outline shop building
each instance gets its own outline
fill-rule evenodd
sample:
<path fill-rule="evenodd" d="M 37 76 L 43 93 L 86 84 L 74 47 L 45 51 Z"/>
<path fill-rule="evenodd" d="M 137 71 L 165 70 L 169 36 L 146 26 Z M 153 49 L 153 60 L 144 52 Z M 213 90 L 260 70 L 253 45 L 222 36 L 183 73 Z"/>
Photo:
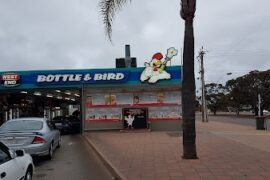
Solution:
<path fill-rule="evenodd" d="M 182 125 L 181 112 L 182 108 L 181 103 L 181 66 L 169 66 L 165 69 L 170 77 L 162 80 L 154 80 L 151 82 L 142 78 L 145 68 L 84 69 L 80 70 L 54 70 L 34 71 L 0 72 L 1 83 L 0 88 L 0 96 L 1 100 L 0 109 L 0 115 L 2 119 L 7 120 L 16 117 L 20 117 L 25 112 L 27 104 L 31 104 L 32 110 L 34 114 L 29 113 L 32 117 L 33 115 L 46 116 L 50 118 L 57 115 L 57 110 L 74 108 L 80 111 L 81 123 L 82 131 L 93 130 L 118 129 L 136 129 L 147 128 L 153 130 L 180 130 Z"/>

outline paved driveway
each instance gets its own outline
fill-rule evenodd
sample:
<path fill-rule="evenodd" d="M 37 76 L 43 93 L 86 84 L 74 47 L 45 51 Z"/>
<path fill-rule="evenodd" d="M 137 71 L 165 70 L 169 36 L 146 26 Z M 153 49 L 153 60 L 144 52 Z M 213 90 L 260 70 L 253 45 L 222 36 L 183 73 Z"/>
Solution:
<path fill-rule="evenodd" d="M 92 151 L 92 150 L 82 139 L 79 134 L 74 136 L 62 136 L 62 144 L 60 148 L 56 150 L 54 156 L 52 160 L 46 160 L 43 158 L 35 159 L 35 163 L 36 169 L 34 179 L 39 180 L 108 180 L 113 179 L 111 175 Z"/>

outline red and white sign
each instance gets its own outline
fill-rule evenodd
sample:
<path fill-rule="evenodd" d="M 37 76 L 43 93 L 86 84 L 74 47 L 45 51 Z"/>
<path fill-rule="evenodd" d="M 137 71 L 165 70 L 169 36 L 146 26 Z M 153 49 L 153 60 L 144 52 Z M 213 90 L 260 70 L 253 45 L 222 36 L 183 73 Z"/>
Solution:
<path fill-rule="evenodd" d="M 13 73 L 5 73 L 7 74 L 3 74 L 0 76 L 1 84 L 6 87 L 12 87 L 20 85 L 20 75 Z"/>

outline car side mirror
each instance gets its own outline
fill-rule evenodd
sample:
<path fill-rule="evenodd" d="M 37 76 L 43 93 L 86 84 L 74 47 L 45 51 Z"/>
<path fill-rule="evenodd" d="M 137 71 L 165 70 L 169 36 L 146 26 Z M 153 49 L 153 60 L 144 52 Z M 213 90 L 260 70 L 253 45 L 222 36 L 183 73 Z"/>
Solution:
<path fill-rule="evenodd" d="M 21 157 L 24 156 L 25 153 L 24 150 L 17 150 L 15 151 L 17 156 L 17 157 Z"/>

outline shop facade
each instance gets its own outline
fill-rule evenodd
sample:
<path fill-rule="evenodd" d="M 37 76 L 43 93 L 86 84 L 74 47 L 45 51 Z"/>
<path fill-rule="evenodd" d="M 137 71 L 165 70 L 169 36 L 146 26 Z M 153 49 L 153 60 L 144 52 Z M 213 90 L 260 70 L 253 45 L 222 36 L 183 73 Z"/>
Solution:
<path fill-rule="evenodd" d="M 182 127 L 182 120 L 181 116 L 182 112 L 181 99 L 181 83 L 182 79 L 180 66 L 170 66 L 166 68 L 169 78 L 161 80 L 153 80 L 153 81 L 142 79 L 143 68 L 98 69 L 68 70 L 27 71 L 7 72 L 0 72 L 1 79 L 0 94 L 4 94 L 8 92 L 20 93 L 23 91 L 28 91 L 35 92 L 41 90 L 45 93 L 49 92 L 70 90 L 74 89 L 79 92 L 76 96 L 70 98 L 79 98 L 81 115 L 82 131 L 95 130 L 120 129 L 140 129 L 163 130 L 180 130 Z M 57 93 L 51 93 L 50 99 L 58 100 Z"/>

